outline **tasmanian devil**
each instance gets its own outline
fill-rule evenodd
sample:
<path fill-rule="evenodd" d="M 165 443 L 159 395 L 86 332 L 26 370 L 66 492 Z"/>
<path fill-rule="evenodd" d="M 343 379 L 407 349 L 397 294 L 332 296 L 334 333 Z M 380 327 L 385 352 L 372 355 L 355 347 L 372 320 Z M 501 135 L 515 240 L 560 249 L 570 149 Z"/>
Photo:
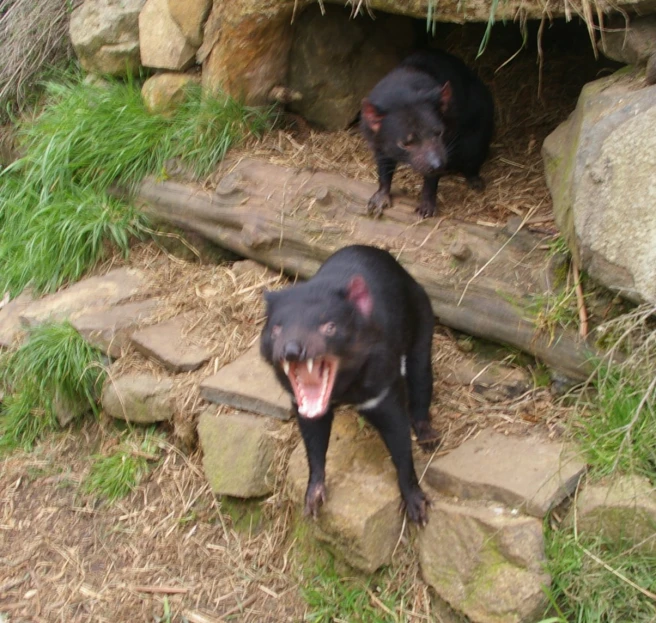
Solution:
<path fill-rule="evenodd" d="M 362 102 L 361 127 L 364 135 L 375 155 L 379 179 L 379 188 L 369 201 L 367 209 L 370 214 L 380 216 L 385 208 L 391 205 L 390 192 L 393 174 L 398 163 L 407 163 L 424 177 L 421 201 L 416 211 L 424 218 L 436 214 L 436 196 L 439 179 L 444 173 L 456 172 L 463 173 L 471 187 L 482 190 L 485 184 L 478 173 L 488 153 L 494 125 L 494 104 L 490 91 L 483 83 L 459 58 L 437 49 L 413 53 L 380 81 Z"/>
<path fill-rule="evenodd" d="M 437 444 L 438 436 L 429 423 L 429 409 L 432 393 L 431 351 L 434 317 L 428 297 L 423 289 L 388 252 L 369 246 L 356 245 L 343 248 L 332 255 L 309 281 L 280 291 L 265 293 L 267 321 L 261 336 L 261 354 L 272 365 L 279 381 L 291 395 L 293 407 L 305 445 L 310 473 L 305 498 L 305 513 L 315 516 L 325 499 L 325 463 L 335 405 L 352 404 L 381 434 L 395 465 L 404 505 L 411 520 L 422 525 L 426 523 L 427 499 L 417 481 L 411 450 L 411 424 L 422 447 L 429 449 Z"/>

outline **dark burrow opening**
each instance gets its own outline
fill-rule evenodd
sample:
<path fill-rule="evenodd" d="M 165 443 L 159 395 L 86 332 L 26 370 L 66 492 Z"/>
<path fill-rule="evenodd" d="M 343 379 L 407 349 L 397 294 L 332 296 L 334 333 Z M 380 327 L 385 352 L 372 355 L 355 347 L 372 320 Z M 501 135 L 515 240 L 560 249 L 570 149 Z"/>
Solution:
<path fill-rule="evenodd" d="M 338 171 L 348 176 L 374 181 L 376 177 L 373 158 L 357 127 L 360 103 L 376 82 L 410 52 L 423 46 L 441 48 L 462 58 L 491 89 L 495 102 L 495 132 L 489 157 L 481 172 L 488 187 L 483 194 L 470 189 L 457 176 L 446 177 L 440 184 L 438 201 L 442 215 L 476 221 L 498 221 L 533 210 L 535 218 L 551 219 L 551 201 L 546 187 L 540 150 L 544 140 L 574 109 L 582 87 L 588 82 L 612 73 L 621 65 L 595 54 L 586 23 L 578 19 L 545 21 L 529 20 L 523 29 L 516 23 L 496 23 L 486 35 L 487 24 L 478 23 L 458 24 L 436 23 L 428 30 L 426 21 L 377 12 L 373 21 L 368 15 L 350 19 L 349 8 L 325 4 L 325 16 L 316 4 L 296 18 L 287 85 L 302 94 L 303 100 L 289 105 L 291 136 L 272 135 L 259 148 L 280 164 Z M 395 186 L 417 198 L 422 180 L 405 166 L 395 178 Z"/>

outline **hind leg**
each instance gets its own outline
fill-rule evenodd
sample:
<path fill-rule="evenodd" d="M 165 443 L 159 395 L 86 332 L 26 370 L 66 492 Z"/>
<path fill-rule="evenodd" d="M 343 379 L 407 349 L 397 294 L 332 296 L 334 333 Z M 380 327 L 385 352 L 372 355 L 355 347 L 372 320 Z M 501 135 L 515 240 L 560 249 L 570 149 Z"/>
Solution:
<path fill-rule="evenodd" d="M 439 434 L 432 427 L 430 423 L 429 409 L 432 397 L 433 379 L 431 358 L 434 317 L 428 298 L 424 292 L 418 288 L 417 296 L 418 300 L 416 306 L 419 310 L 416 321 L 417 325 L 414 343 L 409 350 L 405 364 L 406 381 L 409 411 L 412 425 L 420 445 L 424 450 L 434 449 L 440 442 Z"/>
<path fill-rule="evenodd" d="M 480 175 L 480 170 L 484 162 L 487 155 L 488 148 L 486 144 L 482 142 L 480 137 L 476 136 L 463 139 L 461 145 L 461 164 L 460 168 L 465 177 L 467 183 L 469 187 L 477 191 L 482 192 L 485 188 L 485 181 Z"/>

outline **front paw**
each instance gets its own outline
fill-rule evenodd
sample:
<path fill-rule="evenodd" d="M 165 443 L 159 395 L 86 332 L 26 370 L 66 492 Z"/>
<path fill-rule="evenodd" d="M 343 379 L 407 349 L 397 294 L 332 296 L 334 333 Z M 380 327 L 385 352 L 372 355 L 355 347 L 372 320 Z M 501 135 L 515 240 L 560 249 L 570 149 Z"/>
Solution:
<path fill-rule="evenodd" d="M 367 205 L 367 214 L 377 218 L 382 217 L 384 209 L 391 207 L 392 201 L 390 193 L 380 188 L 370 199 Z"/>
<path fill-rule="evenodd" d="M 304 514 L 307 516 L 312 516 L 315 520 L 318 516 L 319 508 L 322 506 L 326 498 L 326 490 L 324 482 L 310 483 L 306 489 Z"/>
<path fill-rule="evenodd" d="M 433 202 L 422 200 L 416 208 L 416 212 L 423 218 L 427 218 L 435 216 L 437 212 L 436 204 Z"/>
<path fill-rule="evenodd" d="M 414 426 L 418 444 L 419 444 L 423 451 L 431 451 L 435 449 L 439 446 L 441 439 L 440 434 L 434 429 L 432 427 L 428 421 L 419 421 Z"/>
<path fill-rule="evenodd" d="M 402 504 L 410 520 L 421 527 L 427 526 L 428 518 L 427 512 L 430 505 L 430 501 L 420 487 L 416 486 L 410 493 L 405 496 Z"/>

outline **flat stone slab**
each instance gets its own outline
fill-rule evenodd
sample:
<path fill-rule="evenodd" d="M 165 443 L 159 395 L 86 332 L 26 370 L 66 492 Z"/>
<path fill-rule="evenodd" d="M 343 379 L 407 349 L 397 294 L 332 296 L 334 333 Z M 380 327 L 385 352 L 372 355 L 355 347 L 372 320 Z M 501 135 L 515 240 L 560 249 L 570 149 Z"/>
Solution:
<path fill-rule="evenodd" d="M 189 322 L 185 317 L 179 316 L 171 320 L 143 329 L 132 334 L 130 338 L 136 349 L 146 356 L 156 361 L 169 371 L 176 372 L 186 372 L 195 370 L 209 360 L 212 354 L 210 350 L 194 342 L 194 333 L 189 333 L 187 329 Z"/>
<path fill-rule="evenodd" d="M 58 292 L 44 297 L 34 302 L 20 314 L 21 321 L 25 326 L 32 327 L 48 322 L 63 322 L 90 310 L 98 311 L 103 308 L 121 303 L 145 290 L 146 286 L 146 277 L 144 273 L 136 269 L 122 268 L 111 271 L 103 276 L 92 277 L 79 282 Z"/>
<path fill-rule="evenodd" d="M 71 323 L 87 342 L 96 347 L 106 354 L 114 358 L 120 357 L 123 349 L 129 344 L 131 333 L 143 322 L 154 315 L 162 304 L 158 298 L 146 300 L 116 305 L 104 310 L 85 313 L 73 319 Z"/>
<path fill-rule="evenodd" d="M 172 398 L 173 382 L 168 377 L 160 378 L 148 373 L 129 374 L 113 379 L 108 379 L 103 388 L 101 400 L 103 410 L 112 417 L 140 424 L 149 424 L 162 421 L 169 421 L 174 417 L 174 411 Z"/>
<path fill-rule="evenodd" d="M 548 441 L 536 436 L 520 437 L 505 436 L 490 430 L 485 430 L 475 438 L 467 441 L 446 456 L 433 461 L 426 473 L 426 481 L 441 493 L 464 499 L 476 499 L 494 501 L 522 510 L 541 519 L 552 508 L 573 492 L 586 469 L 586 465 L 573 450 L 562 443 Z"/>
<path fill-rule="evenodd" d="M 542 521 L 499 507 L 480 504 L 460 504 L 438 501 L 434 501 L 428 512 L 428 525 L 418 532 L 417 542 L 421 569 L 424 580 L 435 589 L 436 593 L 456 610 L 465 614 L 472 623 L 534 623 L 542 618 L 548 603 L 544 588 L 550 586 L 550 576 L 544 572 L 545 559 Z"/>
<path fill-rule="evenodd" d="M 400 510 L 401 498 L 397 483 L 396 472 L 387 450 L 378 434 L 370 428 L 361 429 L 354 414 L 336 414 L 327 453 L 326 472 L 326 500 L 319 511 L 317 521 L 307 519 L 313 533 L 318 540 L 325 542 L 333 552 L 350 565 L 367 573 L 372 573 L 381 566 L 389 563 L 402 528 L 403 516 Z M 305 447 L 301 441 L 290 457 L 287 478 L 291 496 L 298 508 L 302 512 L 308 477 L 308 471 Z"/>
<path fill-rule="evenodd" d="M 0 311 L 0 347 L 5 348 L 11 348 L 19 334 L 24 331 L 24 327 L 21 321 L 21 315 L 34 301 L 33 297 L 28 293 L 23 293 L 6 304 Z"/>
<path fill-rule="evenodd" d="M 205 474 L 213 493 L 243 498 L 260 497 L 272 492 L 275 479 L 273 468 L 276 446 L 275 434 L 282 424 L 271 419 L 249 413 L 235 412 L 216 414 L 216 407 L 211 407 L 201 414 L 198 425 L 198 434 L 203 453 L 203 463 Z"/>
<path fill-rule="evenodd" d="M 291 401 L 289 396 L 279 383 L 271 367 L 261 358 L 258 344 L 200 384 L 200 393 L 203 398 L 211 402 L 229 406 L 242 410 L 287 420 L 291 418 Z"/>
<path fill-rule="evenodd" d="M 572 511 L 568 517 L 570 524 L 575 521 L 579 533 L 603 537 L 606 541 L 614 543 L 628 543 L 633 548 L 648 555 L 656 555 L 656 488 L 648 479 L 636 476 L 622 476 L 606 482 L 587 484 L 579 493 L 576 500 L 576 517 Z"/>

